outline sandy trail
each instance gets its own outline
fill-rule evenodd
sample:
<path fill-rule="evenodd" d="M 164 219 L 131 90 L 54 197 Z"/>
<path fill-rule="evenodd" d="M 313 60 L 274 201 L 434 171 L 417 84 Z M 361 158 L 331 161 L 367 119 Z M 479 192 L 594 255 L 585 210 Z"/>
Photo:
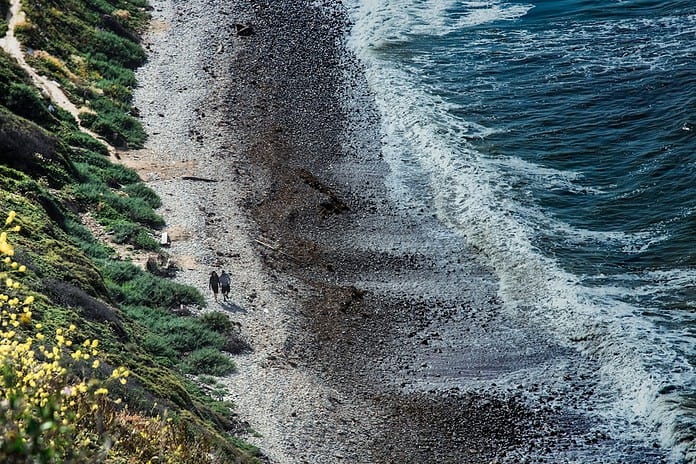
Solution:
<path fill-rule="evenodd" d="M 59 83 L 39 74 L 26 61 L 22 45 L 15 36 L 15 30 L 17 26 L 23 24 L 26 20 L 25 14 L 21 9 L 21 0 L 11 0 L 9 14 L 9 21 L 7 33 L 3 38 L 0 38 L 0 46 L 11 56 L 16 59 L 19 65 L 31 78 L 35 86 L 57 106 L 70 113 L 78 123 L 80 130 L 105 144 L 109 151 L 112 161 L 118 161 L 117 150 L 100 136 L 82 125 L 79 116 L 81 109 L 71 102 L 62 89 Z"/>

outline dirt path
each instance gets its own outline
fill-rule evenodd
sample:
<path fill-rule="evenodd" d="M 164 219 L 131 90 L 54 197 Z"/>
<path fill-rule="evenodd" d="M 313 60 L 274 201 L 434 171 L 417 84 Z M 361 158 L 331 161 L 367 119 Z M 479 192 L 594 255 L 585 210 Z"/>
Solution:
<path fill-rule="evenodd" d="M 105 144 L 109 151 L 112 160 L 117 160 L 116 149 L 97 134 L 82 125 L 79 115 L 80 109 L 70 101 L 61 88 L 59 83 L 46 77 L 41 75 L 27 63 L 21 44 L 15 35 L 15 30 L 17 26 L 23 24 L 26 20 L 26 15 L 21 9 L 21 4 L 20 0 L 11 0 L 8 29 L 6 35 L 0 39 L 0 46 L 11 56 L 16 59 L 19 65 L 31 78 L 35 86 L 57 106 L 70 113 L 78 123 L 80 130 Z"/>
<path fill-rule="evenodd" d="M 16 60 L 19 65 L 31 78 L 35 86 L 39 89 L 41 93 L 49 97 L 52 103 L 70 113 L 76 120 L 81 131 L 102 142 L 108 149 L 110 160 L 115 163 L 120 163 L 136 170 L 144 180 L 148 177 L 163 175 L 167 176 L 171 169 L 165 166 L 160 166 L 155 163 L 140 163 L 138 155 L 122 157 L 125 153 L 118 150 L 97 134 L 82 125 L 79 115 L 85 108 L 79 108 L 70 101 L 57 82 L 41 75 L 27 63 L 21 44 L 15 35 L 15 28 L 26 21 L 25 13 L 21 9 L 21 0 L 11 0 L 8 29 L 6 35 L 0 39 L 0 46 L 11 56 Z M 126 245 L 113 243 L 108 233 L 89 215 L 82 215 L 82 222 L 93 234 L 114 249 L 120 257 L 130 259 L 139 266 L 144 267 L 149 257 L 156 254 L 137 251 Z"/>

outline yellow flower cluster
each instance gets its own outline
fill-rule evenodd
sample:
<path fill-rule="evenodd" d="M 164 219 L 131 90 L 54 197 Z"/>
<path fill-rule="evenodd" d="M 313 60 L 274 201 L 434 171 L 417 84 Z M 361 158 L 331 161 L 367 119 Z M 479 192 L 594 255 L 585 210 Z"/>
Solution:
<path fill-rule="evenodd" d="M 78 334 L 74 324 L 67 329 L 58 329 L 52 337 L 45 335 L 41 323 L 31 325 L 34 296 L 20 296 L 21 285 L 15 274 L 25 272 L 26 268 L 13 261 L 14 250 L 7 238 L 7 232 L 1 232 L 0 237 L 0 256 L 6 268 L 0 274 L 0 283 L 4 282 L 4 290 L 0 287 L 0 460 L 45 455 L 59 456 L 63 453 L 72 453 L 84 443 L 84 438 L 77 440 L 86 431 L 77 431 L 76 426 L 87 415 L 99 409 L 108 392 L 104 382 L 77 374 L 73 366 L 88 366 L 96 370 L 100 367 L 98 340 L 86 340 L 80 344 L 73 344 L 73 338 Z M 108 381 L 114 379 L 125 385 L 129 373 L 127 369 L 120 367 L 114 370 Z M 11 226 L 17 215 L 11 211 L 5 222 L 6 227 Z M 17 225 L 8 231 L 12 232 L 20 230 Z"/>
<path fill-rule="evenodd" d="M 0 235 L 0 254 L 10 257 L 14 255 L 14 249 L 7 241 L 7 231 L 3 231 Z M 8 226 L 14 221 L 16 217 L 16 211 L 11 211 L 8 216 L 4 225 Z M 10 229 L 11 232 L 20 232 L 20 226 L 16 226 Z"/>

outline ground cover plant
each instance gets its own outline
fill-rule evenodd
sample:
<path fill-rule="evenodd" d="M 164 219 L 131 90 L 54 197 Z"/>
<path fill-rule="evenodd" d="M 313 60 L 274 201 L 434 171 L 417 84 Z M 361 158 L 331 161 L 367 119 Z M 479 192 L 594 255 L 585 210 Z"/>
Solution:
<path fill-rule="evenodd" d="M 6 230 L 0 237 L 0 258 L 7 269 L 0 270 L 0 377 L 6 397 L 0 399 L 0 462 L 103 462 L 240 463 L 257 462 L 258 451 L 227 433 L 240 427 L 233 417 L 233 405 L 223 401 L 219 387 L 213 397 L 193 380 L 200 374 L 221 375 L 235 368 L 224 351 L 229 344 L 229 321 L 219 315 L 204 318 L 175 316 L 170 310 L 182 306 L 204 306 L 204 299 L 195 289 L 172 282 L 122 260 L 114 245 L 125 245 L 135 252 L 163 253 L 156 238 L 165 221 L 154 211 L 160 204 L 158 196 L 140 181 L 136 173 L 110 161 L 106 145 L 81 131 L 73 116 L 49 102 L 12 58 L 0 50 L 0 214 L 7 214 Z M 92 126 L 118 119 L 100 134 L 136 147 L 145 137 L 131 115 L 130 90 L 135 83 L 133 69 L 145 58 L 133 35 L 147 18 L 143 3 L 126 0 L 63 1 L 23 3 L 28 19 L 18 30 L 18 37 L 33 51 L 27 59 L 43 73 L 60 82 L 74 103 L 96 112 Z M 84 217 L 91 217 L 106 234 L 106 241 L 95 237 L 95 230 L 84 223 Z M 170 330 L 190 330 L 199 338 L 173 337 Z M 0 0 L 0 10 L 8 4 Z"/>
<path fill-rule="evenodd" d="M 27 62 L 41 73 L 57 81 L 75 105 L 84 108 L 80 116 L 81 122 L 113 144 L 123 147 L 141 147 L 146 136 L 141 124 L 133 115 L 131 88 L 136 84 L 133 70 L 144 62 L 146 54 L 138 42 L 137 34 L 144 26 L 148 18 L 145 2 L 134 0 L 102 1 L 56 0 L 47 5 L 42 2 L 24 2 L 22 7 L 27 16 L 25 22 L 17 26 L 16 35 L 25 46 L 33 52 L 27 56 Z"/>
<path fill-rule="evenodd" d="M 0 0 L 0 36 L 4 36 L 6 34 L 8 26 L 7 22 L 5 18 L 7 17 L 9 10 L 9 0 Z"/>
<path fill-rule="evenodd" d="M 234 427 L 230 405 L 213 399 L 180 373 L 199 373 L 185 367 L 202 365 L 200 352 L 187 361 L 188 356 L 200 350 L 214 361 L 209 365 L 226 367 L 211 373 L 229 372 L 231 364 L 219 350 L 224 340 L 205 323 L 194 318 L 181 319 L 166 310 L 170 307 L 204 304 L 202 296 L 193 289 L 153 275 L 127 262 L 118 261 L 111 255 L 92 258 L 95 241 L 61 202 L 67 199 L 53 197 L 51 191 L 21 172 L 0 165 L 0 210 L 13 211 L 11 225 L 21 225 L 21 230 L 15 230 L 10 260 L 2 261 L 20 273 L 31 297 L 6 300 L 23 310 L 4 316 L 15 332 L 0 337 L 10 342 L 20 358 L 50 362 L 64 378 L 53 374 L 53 396 L 76 383 L 88 386 L 81 409 L 96 401 L 106 416 L 99 419 L 100 427 L 112 427 L 108 436 L 106 429 L 95 432 L 84 419 L 52 428 L 54 412 L 63 407 L 44 404 L 31 414 L 9 408 L 5 412 L 12 425 L 2 432 L 10 452 L 42 462 L 89 462 L 118 462 L 114 456 L 132 453 L 161 452 L 160 442 L 167 441 L 168 462 L 253 462 L 254 449 L 242 451 L 232 438 L 224 435 L 224 431 Z M 185 341 L 178 345 L 165 338 L 164 346 L 173 344 L 175 354 L 171 362 L 138 340 L 159 335 L 127 311 L 117 308 L 123 301 L 136 305 L 146 314 L 167 314 L 169 321 L 162 327 L 196 327 L 200 340 L 206 340 L 190 353 Z M 122 399 L 121 403 L 108 402 L 85 369 L 96 369 L 94 379 L 108 379 L 113 366 L 119 366 L 131 373 L 128 385 L 118 384 L 107 389 Z M 166 431 L 167 437 L 152 434 L 145 442 L 129 448 L 119 436 L 133 426 L 152 431 Z M 179 444 L 198 439 L 218 460 L 186 455 Z M 88 352 L 89 358 L 74 358 L 66 352 L 89 341 L 89 350 L 98 348 L 103 359 L 94 365 L 94 352 Z M 19 378 L 14 372 L 36 367 L 18 364 L 3 374 L 9 383 Z M 37 354 L 26 356 L 39 338 L 43 339 Z M 8 397 L 8 404 L 19 407 L 26 399 Z M 19 280 L 0 279 L 9 288 L 14 289 Z M 6 235 L 1 235 L 0 250 L 6 250 Z M 84 450 L 73 442 L 87 439 Z M 103 454 L 102 445 L 109 442 L 109 453 Z M 18 427 L 24 427 L 21 437 L 15 431 Z M 42 444 L 47 440 L 52 443 L 48 449 Z"/>
<path fill-rule="evenodd" d="M 49 336 L 45 334 L 44 324 L 35 321 L 33 307 L 36 297 L 21 282 L 28 268 L 14 260 L 15 248 L 8 239 L 8 233 L 19 233 L 22 227 L 14 225 L 16 213 L 11 210 L 5 222 L 6 230 L 0 233 L 0 257 L 3 268 L 0 275 L 5 284 L 0 301 L 0 461 L 20 463 L 149 462 L 184 463 L 215 462 L 245 462 L 242 452 L 228 443 L 227 450 L 218 443 L 215 433 L 195 426 L 201 420 L 184 411 L 147 414 L 132 410 L 109 390 L 123 393 L 131 372 L 123 366 L 113 367 L 100 351 L 100 339 L 86 338 L 84 331 L 73 324 L 64 329 L 59 327 Z"/>
<path fill-rule="evenodd" d="M 72 181 L 68 173 L 70 162 L 54 164 L 31 165 L 37 179 L 46 175 L 40 168 L 54 169 L 61 165 L 66 170 L 57 183 L 50 189 L 18 170 L 0 165 L 0 210 L 20 212 L 13 222 L 22 226 L 15 234 L 14 257 L 24 263 L 23 279 L 32 291 L 31 320 L 41 324 L 42 336 L 53 341 L 56 335 L 65 336 L 68 327 L 78 327 L 79 339 L 71 341 L 78 344 L 88 340 L 98 340 L 104 359 L 102 366 L 122 366 L 133 374 L 127 388 L 118 387 L 114 390 L 128 407 L 128 413 L 116 408 L 109 419 L 132 421 L 147 430 L 150 419 L 162 422 L 165 412 L 173 425 L 182 424 L 178 432 L 204 441 L 214 452 L 211 456 L 222 454 L 228 457 L 218 462 L 252 462 L 254 451 L 242 451 L 232 438 L 223 434 L 234 427 L 230 405 L 214 400 L 182 373 L 221 375 L 233 369 L 233 365 L 221 351 L 226 339 L 219 331 L 225 331 L 225 324 L 219 317 L 212 325 L 208 318 L 181 318 L 167 310 L 184 305 L 204 305 L 204 300 L 196 290 L 154 275 L 128 262 L 118 260 L 105 244 L 100 244 L 80 222 L 73 210 L 80 210 L 81 203 L 68 195 Z M 196 334 L 196 340 L 170 336 L 171 329 L 179 329 Z M 153 200 L 151 192 L 140 187 L 133 190 Z M 157 319 L 153 315 L 164 315 L 156 328 L 147 324 Z M 84 435 L 81 422 L 75 425 L 75 434 Z M 130 306 L 139 308 L 143 316 L 136 317 Z M 210 462 L 199 458 L 177 462 Z M 158 340 L 160 344 L 140 342 L 142 340 Z M 170 440 L 183 439 L 183 435 L 172 435 Z M 182 415 L 188 417 L 184 425 L 180 421 Z M 153 444 L 161 439 L 152 437 Z M 161 346 L 169 350 L 162 354 Z M 30 326 L 21 325 L 25 332 Z M 112 422 L 117 429 L 120 422 Z M 104 176 L 102 182 L 112 177 Z"/>

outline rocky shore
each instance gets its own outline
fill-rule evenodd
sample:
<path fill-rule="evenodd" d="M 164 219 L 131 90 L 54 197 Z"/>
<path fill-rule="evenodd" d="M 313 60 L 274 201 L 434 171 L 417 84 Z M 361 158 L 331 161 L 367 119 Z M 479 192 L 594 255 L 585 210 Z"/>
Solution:
<path fill-rule="evenodd" d="M 576 440 L 602 440 L 583 429 L 579 419 L 559 414 L 553 398 L 530 405 L 529 394 L 540 391 L 540 385 L 496 386 L 496 377 L 527 365 L 543 368 L 545 359 L 574 356 L 532 335 L 519 333 L 498 309 L 495 279 L 467 248 L 425 210 L 406 210 L 395 204 L 384 185 L 390 172 L 380 157 L 377 119 L 361 80 L 360 70 L 340 46 L 349 23 L 336 2 L 299 2 L 193 0 L 188 2 L 154 1 L 152 29 L 145 39 L 150 61 L 139 71 L 136 103 L 150 137 L 145 149 L 122 153 L 123 162 L 136 168 L 161 197 L 171 244 L 169 251 L 180 267 L 176 279 L 198 287 L 206 295 L 209 271 L 225 269 L 233 278 L 231 302 L 209 302 L 207 310 L 226 310 L 254 351 L 234 358 L 239 372 L 223 380 L 241 421 L 249 426 L 241 435 L 262 450 L 269 463 L 516 462 L 554 462 L 554 451 L 576 445 Z M 467 379 L 468 389 L 460 388 L 457 379 Z"/>

